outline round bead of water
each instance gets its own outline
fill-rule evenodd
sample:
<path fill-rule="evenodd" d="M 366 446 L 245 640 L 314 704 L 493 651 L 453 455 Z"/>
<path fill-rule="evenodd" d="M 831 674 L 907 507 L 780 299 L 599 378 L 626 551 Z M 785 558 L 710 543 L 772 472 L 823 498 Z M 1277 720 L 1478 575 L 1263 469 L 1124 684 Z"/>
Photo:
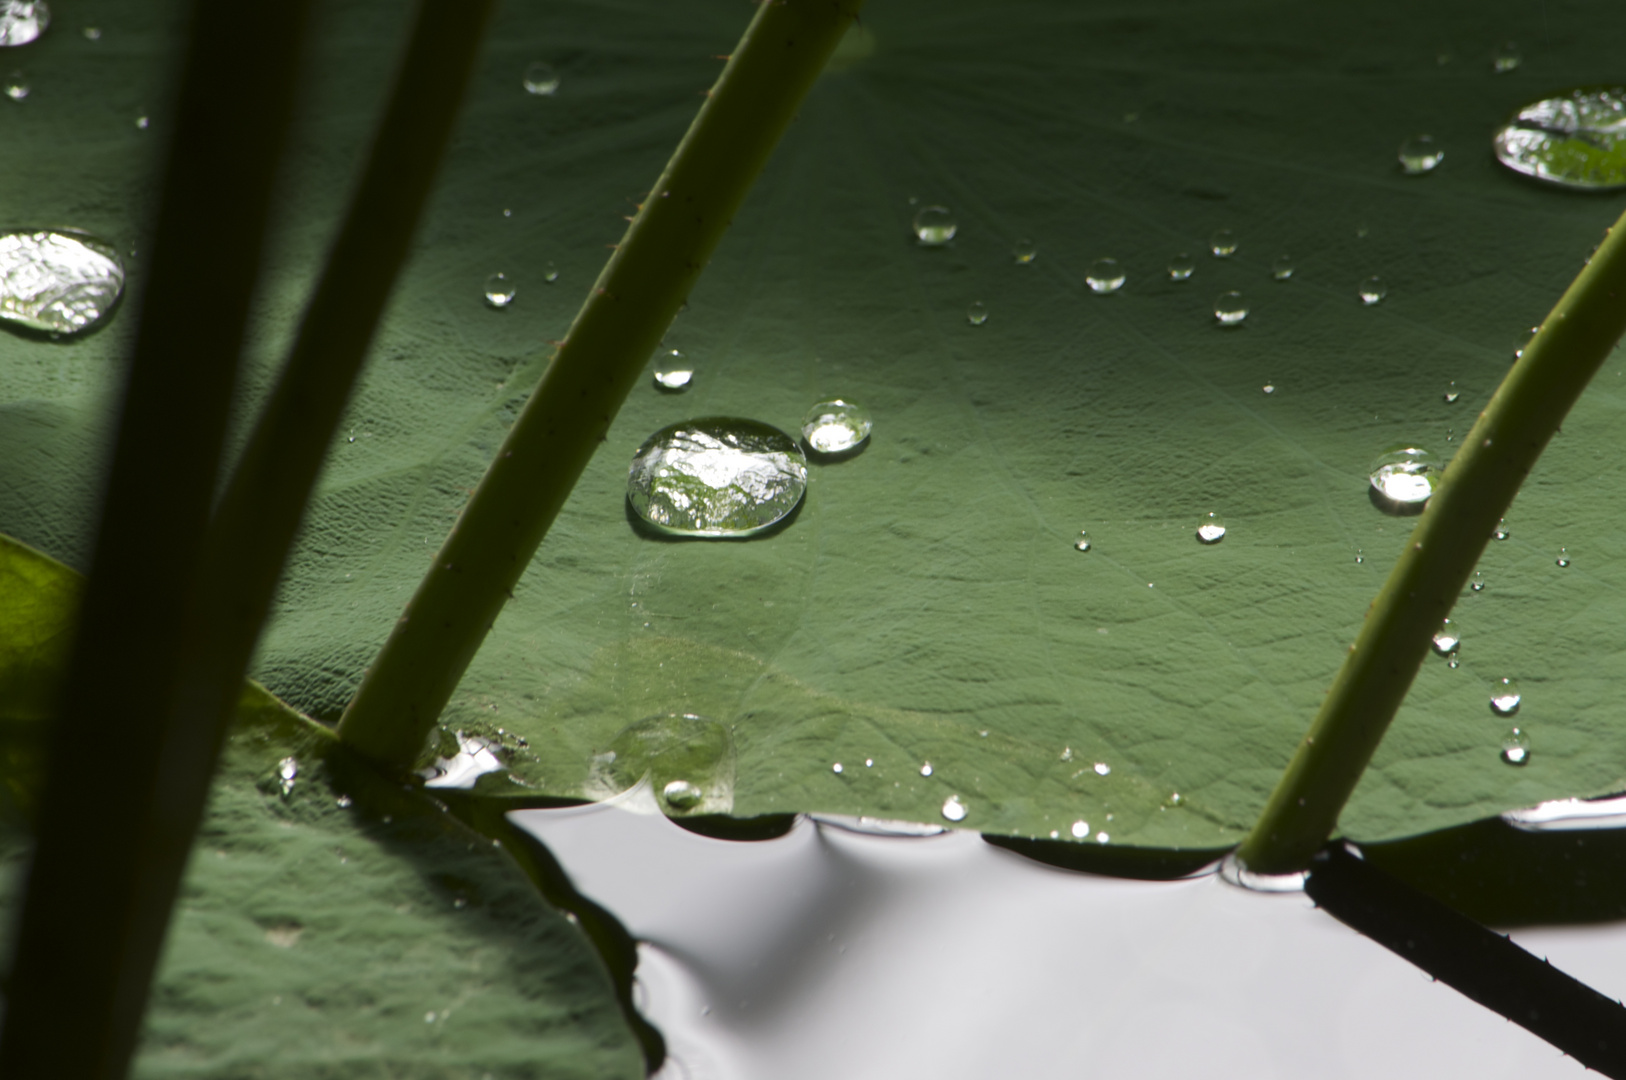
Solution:
<path fill-rule="evenodd" d="M 1191 256 L 1185 253 L 1178 253 L 1170 261 L 1167 268 L 1168 277 L 1173 281 L 1184 281 L 1190 278 L 1194 272 L 1196 265 Z"/>
<path fill-rule="evenodd" d="M 1225 258 L 1232 256 L 1238 248 L 1238 242 L 1233 232 L 1229 229 L 1219 229 L 1211 235 L 1209 246 L 1214 257 Z"/>
<path fill-rule="evenodd" d="M 698 786 L 684 779 L 674 779 L 664 786 L 662 795 L 667 805 L 676 810 L 683 811 L 689 810 L 699 805 L 703 798 L 703 792 Z"/>
<path fill-rule="evenodd" d="M 1023 265 L 1033 262 L 1036 257 L 1037 251 L 1034 241 L 1027 238 L 1020 238 L 1014 243 L 1012 254 L 1016 263 Z"/>
<path fill-rule="evenodd" d="M 1226 536 L 1226 526 L 1223 516 L 1216 512 L 1209 512 L 1199 519 L 1195 535 L 1200 542 L 1210 545 L 1220 542 Z"/>
<path fill-rule="evenodd" d="M 1098 294 L 1107 294 L 1115 292 L 1123 286 L 1126 280 L 1126 274 L 1117 260 L 1108 256 L 1095 261 L 1091 266 L 1086 276 L 1086 283 L 1092 291 Z"/>
<path fill-rule="evenodd" d="M 1501 75 L 1513 72 L 1522 64 L 1522 52 L 1514 42 L 1506 42 L 1497 49 L 1492 59 L 1492 69 L 1494 74 Z"/>
<path fill-rule="evenodd" d="M 1284 254 L 1275 259 L 1272 266 L 1272 278 L 1277 281 L 1288 281 L 1293 275 L 1296 269 L 1290 256 Z"/>
<path fill-rule="evenodd" d="M 804 417 L 801 430 L 805 445 L 816 454 L 835 455 L 847 453 L 861 446 L 870 436 L 873 426 L 869 411 L 860 405 L 838 399 L 817 402 Z"/>
<path fill-rule="evenodd" d="M 1439 471 L 1434 456 L 1426 450 L 1415 446 L 1399 446 L 1386 451 L 1373 462 L 1369 472 L 1369 484 L 1379 499 L 1393 509 L 1418 508 L 1432 496 L 1439 479 Z"/>
<path fill-rule="evenodd" d="M 988 319 L 988 309 L 982 301 L 975 301 L 968 306 L 966 314 L 968 322 L 974 326 L 982 326 Z"/>
<path fill-rule="evenodd" d="M 1504 763 L 1514 766 L 1523 766 L 1529 763 L 1530 755 L 1530 739 L 1520 728 L 1514 727 L 1502 740 L 1500 758 Z"/>
<path fill-rule="evenodd" d="M 516 295 L 516 289 L 510 278 L 504 273 L 498 272 L 491 275 L 485 280 L 484 297 L 487 305 L 494 309 L 504 309 L 512 303 Z"/>
<path fill-rule="evenodd" d="M 946 244 L 957 234 L 957 221 L 949 209 L 939 205 L 932 205 L 921 208 L 914 217 L 912 223 L 912 230 L 919 243 L 924 246 L 940 246 Z"/>
<path fill-rule="evenodd" d="M 0 91 L 9 99 L 15 102 L 21 102 L 28 97 L 31 89 L 29 84 L 22 72 L 14 70 L 0 85 Z"/>
<path fill-rule="evenodd" d="M 1213 311 L 1218 325 L 1222 327 L 1232 327 L 1241 324 L 1247 317 L 1249 310 L 1240 292 L 1232 290 L 1221 294 L 1215 299 Z"/>
<path fill-rule="evenodd" d="M 713 538 L 737 538 L 756 534 L 785 518 L 800 502 L 806 490 L 807 468 L 805 455 L 789 435 L 764 423 L 740 418 L 707 417 L 669 425 L 650 436 L 635 454 L 628 475 L 628 504 L 646 524 L 666 534 Z"/>
<path fill-rule="evenodd" d="M 1490 699 L 1490 709 L 1499 716 L 1509 716 L 1515 714 L 1519 709 L 1522 699 L 1517 680 L 1510 677 L 1503 677 L 1493 684 Z"/>
<path fill-rule="evenodd" d="M 1432 639 L 1432 647 L 1437 654 L 1443 657 L 1449 657 L 1456 653 L 1460 646 L 1460 639 L 1456 627 L 1448 617 L 1442 621 L 1442 626 L 1434 635 Z"/>
<path fill-rule="evenodd" d="M 553 96 L 560 86 L 560 77 L 552 65 L 544 61 L 537 60 L 526 67 L 522 77 L 522 85 L 529 94 L 540 96 Z"/>
<path fill-rule="evenodd" d="M 1445 155 L 1443 150 L 1432 136 L 1427 134 L 1419 134 L 1405 140 L 1400 146 L 1398 152 L 1398 160 L 1403 172 L 1407 175 L 1422 175 L 1431 172 L 1441 164 Z"/>
<path fill-rule="evenodd" d="M 1371 306 L 1377 304 L 1387 296 L 1387 287 L 1380 277 L 1372 276 L 1363 281 L 1359 286 L 1357 292 L 1362 305 Z"/>

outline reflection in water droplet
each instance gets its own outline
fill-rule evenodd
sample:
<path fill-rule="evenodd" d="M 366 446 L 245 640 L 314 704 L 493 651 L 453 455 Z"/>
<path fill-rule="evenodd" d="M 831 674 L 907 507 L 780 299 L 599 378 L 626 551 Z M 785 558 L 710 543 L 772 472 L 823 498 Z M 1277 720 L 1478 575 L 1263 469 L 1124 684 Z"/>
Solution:
<path fill-rule="evenodd" d="M 1229 229 L 1221 229 L 1212 234 L 1209 244 L 1212 254 L 1216 257 L 1224 258 L 1232 256 L 1238 248 L 1238 242 L 1233 232 Z"/>
<path fill-rule="evenodd" d="M 1442 621 L 1442 626 L 1434 635 L 1432 640 L 1434 652 L 1443 657 L 1448 657 L 1456 653 L 1460 646 L 1460 638 L 1451 619 L 1447 618 Z"/>
<path fill-rule="evenodd" d="M 933 773 L 933 767 L 929 761 L 923 763 L 920 769 L 920 775 L 924 777 L 930 777 Z"/>
<path fill-rule="evenodd" d="M 515 286 L 505 273 L 498 272 L 491 275 L 486 279 L 484 293 L 486 303 L 495 310 L 505 308 L 513 302 L 516 294 Z"/>
<path fill-rule="evenodd" d="M 1370 306 L 1377 304 L 1387 296 L 1387 287 L 1380 277 L 1373 276 L 1363 280 L 1358 289 L 1358 295 L 1363 305 Z"/>
<path fill-rule="evenodd" d="M 986 305 L 980 301 L 975 301 L 967 307 L 967 321 L 974 326 L 984 325 L 988 318 L 988 311 Z"/>
<path fill-rule="evenodd" d="M 1512 766 L 1523 766 L 1529 763 L 1530 755 L 1530 739 L 1520 728 L 1515 727 L 1503 738 L 1500 755 L 1502 761 Z"/>
<path fill-rule="evenodd" d="M 278 787 L 282 795 L 286 797 L 290 795 L 295 786 L 299 771 L 299 765 L 295 757 L 283 757 L 279 762 L 277 770 Z"/>
<path fill-rule="evenodd" d="M 528 93 L 540 96 L 551 96 L 556 92 L 560 84 L 560 77 L 551 64 L 540 60 L 529 64 L 522 75 L 522 85 Z"/>
<path fill-rule="evenodd" d="M 1093 765 L 1093 771 L 1100 776 L 1108 776 L 1111 772 L 1111 766 L 1104 762 L 1098 762 Z"/>
<path fill-rule="evenodd" d="M 1244 301 L 1241 293 L 1233 290 L 1220 294 L 1214 302 L 1214 314 L 1218 324 L 1223 327 L 1237 326 L 1248 316 L 1248 308 Z"/>
<path fill-rule="evenodd" d="M 1125 273 L 1116 259 L 1106 257 L 1094 261 L 1086 276 L 1086 281 L 1091 290 L 1099 294 L 1106 294 L 1115 292 L 1122 287 L 1126 279 Z"/>
<path fill-rule="evenodd" d="M 0 233 L 0 320 L 55 335 L 67 335 L 82 332 L 105 320 L 117 304 L 124 288 L 125 272 L 114 248 L 87 235 L 49 230 Z"/>
<path fill-rule="evenodd" d="M 1443 394 L 1443 399 L 1446 404 L 1454 404 L 1459 400 L 1460 394 L 1457 388 L 1457 384 L 1452 380 Z"/>
<path fill-rule="evenodd" d="M 1518 711 L 1522 699 L 1517 681 L 1510 677 L 1503 677 L 1493 685 L 1490 700 L 1490 707 L 1496 714 L 1504 716 L 1512 715 Z"/>
<path fill-rule="evenodd" d="M 949 208 L 937 205 L 922 207 L 913 218 L 912 228 L 920 244 L 926 246 L 941 246 L 951 240 L 957 232 L 957 222 Z"/>
<path fill-rule="evenodd" d="M 1074 543 L 1075 549 L 1081 552 L 1086 552 L 1091 550 L 1091 543 L 1086 537 L 1082 537 Z"/>
<path fill-rule="evenodd" d="M 951 795 L 943 804 L 941 812 L 944 818 L 953 822 L 959 822 L 967 816 L 967 807 L 961 803 L 958 795 Z"/>
<path fill-rule="evenodd" d="M 1295 271 L 1295 266 L 1290 256 L 1284 254 L 1277 257 L 1272 264 L 1272 278 L 1277 281 L 1286 281 L 1292 278 Z"/>
<path fill-rule="evenodd" d="M 1369 469 L 1369 482 L 1376 495 L 1387 504 L 1386 509 L 1404 509 L 1420 507 L 1432 494 L 1440 476 L 1434 456 L 1424 449 L 1412 446 L 1398 446 L 1377 457 Z"/>
<path fill-rule="evenodd" d="M 671 392 L 679 392 L 687 390 L 692 382 L 694 371 L 688 368 L 681 367 L 677 368 L 659 368 L 654 371 L 653 378 L 656 385 L 659 389 Z"/>
<path fill-rule="evenodd" d="M 1274 393 L 1276 388 L 1272 382 L 1266 382 L 1261 388 L 1263 393 L 1270 395 Z"/>
<path fill-rule="evenodd" d="M 662 795 L 667 805 L 676 810 L 684 812 L 694 809 L 705 799 L 704 792 L 697 786 L 684 779 L 675 779 L 668 782 L 662 789 Z"/>
<path fill-rule="evenodd" d="M 757 421 L 723 417 L 711 417 L 671 424 L 650 436 L 634 455 L 628 475 L 628 499 L 638 516 L 659 531 L 673 535 L 728 538 L 751 536 L 781 520 L 799 505 L 806 488 L 807 464 L 802 451 L 786 433 Z"/>
<path fill-rule="evenodd" d="M 1195 262 L 1187 253 L 1179 253 L 1170 260 L 1167 269 L 1170 279 L 1174 281 L 1184 281 L 1191 277 L 1195 269 Z"/>
<path fill-rule="evenodd" d="M 1484 590 L 1485 584 L 1482 572 L 1476 571 L 1471 582 L 1470 587 L 1473 592 L 1478 592 Z"/>
<path fill-rule="evenodd" d="M 51 19 L 50 7 L 42 0 L 0 0 L 0 47 L 25 45 L 37 39 L 49 26 Z"/>
<path fill-rule="evenodd" d="M 1410 138 L 1401 144 L 1398 154 L 1400 165 L 1406 175 L 1421 175 L 1431 172 L 1444 160 L 1444 152 L 1431 135 L 1421 134 Z"/>
<path fill-rule="evenodd" d="M 1024 265 L 1031 263 L 1036 258 L 1037 250 L 1034 241 L 1028 238 L 1019 238 L 1013 246 L 1013 256 L 1016 263 Z"/>
<path fill-rule="evenodd" d="M 817 402 L 804 417 L 801 432 L 806 445 L 813 453 L 824 455 L 836 455 L 848 453 L 862 445 L 870 436 L 873 425 L 870 415 L 864 407 L 839 399 Z"/>
<path fill-rule="evenodd" d="M 1498 541 L 1506 541 L 1510 536 L 1510 531 L 1506 524 L 1505 519 L 1499 519 L 1498 524 L 1493 528 L 1492 539 Z"/>
<path fill-rule="evenodd" d="M 1570 566 L 1570 560 L 1567 554 L 1567 549 L 1560 546 L 1556 560 L 1556 565 L 1561 568 L 1566 568 Z"/>
<path fill-rule="evenodd" d="M 1223 516 L 1216 512 L 1210 512 L 1200 517 L 1196 531 L 1196 536 L 1204 544 L 1216 544 L 1226 536 L 1226 526 Z"/>
<path fill-rule="evenodd" d="M 1527 104 L 1493 137 L 1494 154 L 1503 165 L 1523 175 L 1562 187 L 1585 190 L 1608 190 L 1626 186 L 1626 86 L 1585 86 Z"/>
<path fill-rule="evenodd" d="M 0 88 L 8 99 L 17 102 L 21 102 L 29 96 L 30 86 L 22 72 L 14 71 L 5 79 L 3 84 Z"/>
<path fill-rule="evenodd" d="M 1510 73 L 1518 68 L 1522 62 L 1522 53 L 1516 44 L 1512 42 L 1506 42 L 1498 48 L 1492 60 L 1493 73 L 1498 75 Z"/>
<path fill-rule="evenodd" d="M 730 732 L 724 725 L 698 715 L 673 713 L 652 716 L 625 727 L 612 738 L 605 749 L 592 756 L 582 794 L 589 799 L 602 800 L 627 790 L 647 776 L 665 808 L 682 813 L 726 813 L 732 810 L 735 778 L 735 750 Z"/>
<path fill-rule="evenodd" d="M 1071 827 L 1071 833 L 1073 837 L 1080 839 L 1087 838 L 1090 830 L 1088 822 L 1083 820 L 1076 820 Z"/>

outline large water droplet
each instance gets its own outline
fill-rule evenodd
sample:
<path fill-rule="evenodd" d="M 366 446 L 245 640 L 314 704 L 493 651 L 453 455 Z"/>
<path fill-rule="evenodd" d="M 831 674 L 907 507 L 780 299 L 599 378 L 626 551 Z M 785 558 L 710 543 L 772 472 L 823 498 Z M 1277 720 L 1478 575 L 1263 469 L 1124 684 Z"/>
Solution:
<path fill-rule="evenodd" d="M 13 71 L 0 85 L 0 89 L 6 97 L 15 102 L 21 102 L 28 97 L 31 89 L 26 77 L 19 71 Z"/>
<path fill-rule="evenodd" d="M 0 0 L 0 47 L 25 45 L 37 39 L 50 26 L 51 14 L 49 6 L 42 0 Z"/>
<path fill-rule="evenodd" d="M 951 795 L 943 804 L 941 812 L 943 817 L 952 822 L 962 821 L 967 815 L 967 807 L 962 804 L 958 795 Z"/>
<path fill-rule="evenodd" d="M 650 436 L 634 455 L 628 474 L 628 500 L 636 514 L 656 530 L 673 535 L 725 538 L 750 537 L 781 520 L 799 505 L 806 488 L 807 463 L 801 450 L 785 432 L 753 420 L 710 416 L 669 425 Z"/>
<path fill-rule="evenodd" d="M 1442 626 L 1434 635 L 1432 641 L 1434 652 L 1443 657 L 1450 657 L 1458 651 L 1460 646 L 1460 638 L 1456 628 L 1451 619 L 1447 618 L 1442 621 Z"/>
<path fill-rule="evenodd" d="M 593 755 L 583 790 L 587 798 L 601 800 L 629 789 L 646 776 L 665 807 L 679 813 L 727 813 L 732 809 L 735 777 L 735 750 L 730 732 L 724 725 L 698 715 L 677 713 L 652 716 L 625 727 L 612 738 L 604 750 Z"/>
<path fill-rule="evenodd" d="M 1490 706 L 1493 712 L 1502 716 L 1510 716 L 1518 711 L 1522 699 L 1517 680 L 1510 677 L 1503 677 L 1493 684 L 1490 699 Z"/>
<path fill-rule="evenodd" d="M 522 76 L 522 85 L 528 93 L 540 96 L 550 96 L 555 94 L 560 84 L 560 77 L 552 65 L 544 61 L 537 60 L 528 65 Z"/>
<path fill-rule="evenodd" d="M 124 288 L 125 271 L 114 247 L 83 234 L 46 230 L 0 234 L 0 321 L 59 336 L 83 332 L 105 320 L 117 304 Z"/>
<path fill-rule="evenodd" d="M 1492 59 L 1492 69 L 1494 74 L 1500 75 L 1510 73 L 1517 69 L 1522 63 L 1522 53 L 1516 44 L 1512 42 L 1504 42 L 1496 51 Z"/>
<path fill-rule="evenodd" d="M 1167 268 L 1169 278 L 1173 281 L 1184 281 L 1190 278 L 1194 272 L 1196 264 L 1189 254 L 1183 253 L 1178 253 L 1170 261 Z"/>
<path fill-rule="evenodd" d="M 1232 256 L 1238 248 L 1238 242 L 1233 232 L 1229 229 L 1220 229 L 1212 234 L 1209 244 L 1211 252 L 1215 257 L 1226 258 Z"/>
<path fill-rule="evenodd" d="M 862 406 L 839 399 L 817 402 L 804 417 L 801 428 L 803 439 L 808 449 L 817 455 L 832 456 L 848 454 L 861 447 L 871 434 L 873 425 L 869 412 Z"/>
<path fill-rule="evenodd" d="M 512 303 L 516 295 L 516 286 L 505 273 L 498 272 L 490 275 L 485 281 L 484 294 L 486 303 L 494 309 L 504 309 Z"/>
<path fill-rule="evenodd" d="M 1086 282 L 1091 290 L 1099 294 L 1106 294 L 1115 292 L 1122 287 L 1126 279 L 1126 275 L 1118 261 L 1114 258 L 1106 257 L 1094 261 L 1086 276 Z"/>
<path fill-rule="evenodd" d="M 1219 295 L 1214 302 L 1214 314 L 1219 327 L 1229 327 L 1239 325 L 1247 316 L 1249 310 L 1240 292 L 1232 290 Z"/>
<path fill-rule="evenodd" d="M 1387 451 L 1375 460 L 1369 470 L 1369 483 L 1382 508 L 1392 511 L 1419 509 L 1433 493 L 1440 477 L 1434 456 L 1424 449 L 1413 446 L 1398 446 Z"/>
<path fill-rule="evenodd" d="M 1016 263 L 1023 265 L 1033 262 L 1037 254 L 1037 249 L 1034 241 L 1028 238 L 1020 238 L 1014 243 L 1012 253 Z"/>
<path fill-rule="evenodd" d="M 1501 760 L 1508 765 L 1523 766 L 1529 763 L 1531 749 L 1529 737 L 1519 727 L 1514 727 L 1503 737 L 1500 754 Z"/>
<path fill-rule="evenodd" d="M 1387 296 L 1387 287 L 1380 277 L 1372 276 L 1364 280 L 1358 287 L 1358 296 L 1363 305 L 1370 306 L 1377 304 Z"/>
<path fill-rule="evenodd" d="M 1565 547 L 1560 547 L 1558 553 L 1556 560 L 1556 565 L 1560 568 L 1566 568 L 1570 566 L 1570 560 Z"/>
<path fill-rule="evenodd" d="M 1577 88 L 1524 106 L 1495 135 L 1492 147 L 1501 164 L 1523 175 L 1569 189 L 1608 190 L 1626 186 L 1626 86 L 1598 87 Z"/>
<path fill-rule="evenodd" d="M 1223 516 L 1216 512 L 1209 512 L 1199 519 L 1196 531 L 1197 538 L 1204 544 L 1216 544 L 1226 536 L 1226 526 Z"/>
<path fill-rule="evenodd" d="M 932 205 L 921 208 L 913 218 L 912 228 L 920 244 L 926 246 L 940 246 L 949 242 L 957 233 L 957 221 L 949 209 L 939 205 Z"/>
<path fill-rule="evenodd" d="M 1272 265 L 1272 278 L 1277 281 L 1287 281 L 1293 276 L 1295 269 L 1293 261 L 1289 255 L 1283 254 L 1275 259 Z"/>
<path fill-rule="evenodd" d="M 966 314 L 968 322 L 974 326 L 981 326 L 988 320 L 988 309 L 982 301 L 975 301 L 968 306 Z"/>
<path fill-rule="evenodd" d="M 1420 134 L 1407 139 L 1401 144 L 1398 154 L 1399 161 L 1404 173 L 1408 175 L 1421 175 L 1431 172 L 1441 164 L 1445 155 L 1443 150 L 1431 135 Z"/>

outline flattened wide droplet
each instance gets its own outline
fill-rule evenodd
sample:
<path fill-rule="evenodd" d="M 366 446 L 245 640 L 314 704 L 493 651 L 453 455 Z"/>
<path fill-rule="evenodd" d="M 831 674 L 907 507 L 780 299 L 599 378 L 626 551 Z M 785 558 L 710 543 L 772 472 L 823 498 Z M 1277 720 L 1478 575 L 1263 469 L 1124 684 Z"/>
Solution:
<path fill-rule="evenodd" d="M 104 321 L 116 305 L 122 293 L 126 273 L 113 247 L 89 236 L 70 232 L 44 230 L 0 233 L 0 320 L 38 331 L 59 335 L 78 334 Z"/>
<path fill-rule="evenodd" d="M 589 799 L 605 799 L 626 790 L 648 776 L 661 806 L 669 813 L 727 813 L 732 809 L 737 757 L 729 728 L 711 719 L 692 714 L 669 713 L 651 716 L 629 725 L 616 734 L 603 750 L 593 755 L 583 792 Z"/>
<path fill-rule="evenodd" d="M 1494 135 L 1493 146 L 1497 159 L 1507 168 L 1537 180 L 1572 189 L 1600 191 L 1626 187 L 1626 86 L 1580 87 L 1525 105 Z"/>
<path fill-rule="evenodd" d="M 798 506 L 806 490 L 807 460 L 793 438 L 778 429 L 751 419 L 708 417 L 672 424 L 651 435 L 635 454 L 629 470 L 628 499 L 635 513 L 656 530 L 672 535 L 718 538 L 747 537 L 774 525 Z"/>
<path fill-rule="evenodd" d="M 0 47 L 25 45 L 37 39 L 49 26 L 51 19 L 50 7 L 42 0 L 0 0 Z"/>

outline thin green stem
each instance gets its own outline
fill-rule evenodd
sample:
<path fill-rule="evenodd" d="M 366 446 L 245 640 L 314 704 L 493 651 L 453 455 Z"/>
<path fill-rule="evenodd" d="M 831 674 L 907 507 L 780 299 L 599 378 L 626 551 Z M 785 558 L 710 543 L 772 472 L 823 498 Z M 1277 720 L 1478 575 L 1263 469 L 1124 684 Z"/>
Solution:
<path fill-rule="evenodd" d="M 612 256 L 531 397 L 341 720 L 339 736 L 366 756 L 397 770 L 409 767 L 492 625 L 676 311 L 681 306 L 785 128 L 859 10 L 862 0 L 780 0 L 762 4 L 695 120 Z"/>
<path fill-rule="evenodd" d="M 1531 340 L 1450 463 L 1397 564 L 1388 577 L 1319 712 L 1237 856 L 1251 869 L 1262 874 L 1301 870 L 1331 834 L 1343 808 L 1400 705 L 1429 648 L 1433 636 L 1459 596 L 1490 535 L 1550 438 L 1626 329 L 1626 218 L 1623 214 Z"/>

